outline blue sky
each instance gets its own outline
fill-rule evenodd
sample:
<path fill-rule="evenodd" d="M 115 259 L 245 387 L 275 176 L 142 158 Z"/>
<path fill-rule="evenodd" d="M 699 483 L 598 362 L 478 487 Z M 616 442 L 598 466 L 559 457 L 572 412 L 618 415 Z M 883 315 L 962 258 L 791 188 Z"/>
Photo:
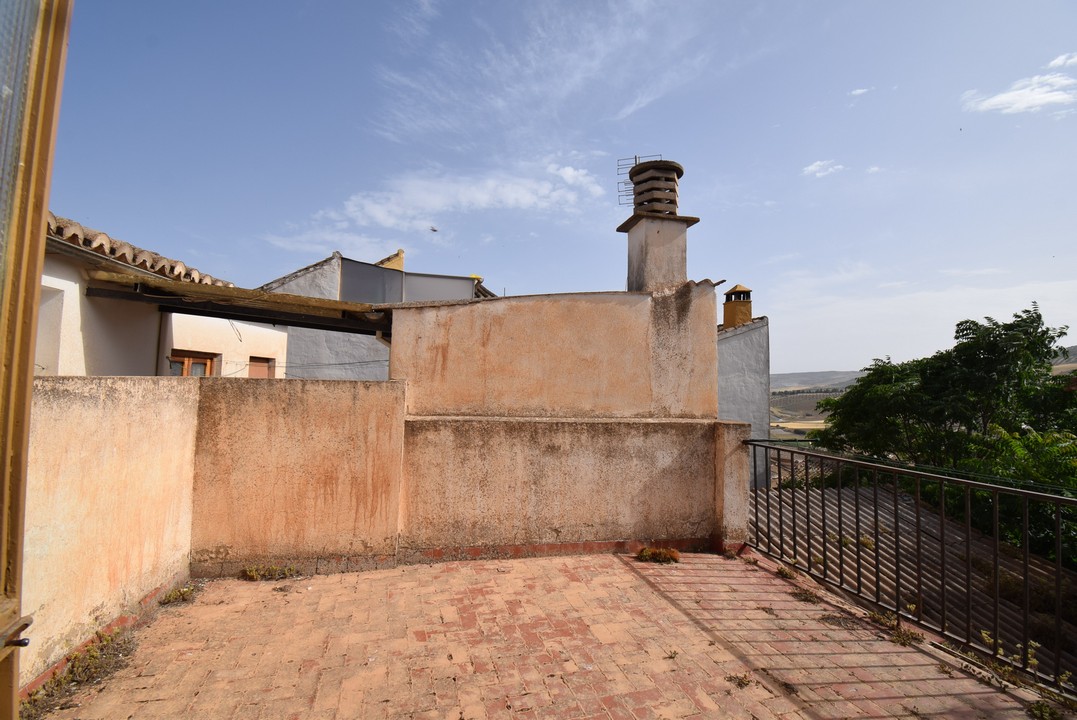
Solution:
<path fill-rule="evenodd" d="M 52 188 L 52 211 L 249 288 L 339 251 L 370 262 L 403 247 L 409 271 L 482 275 L 491 289 L 516 294 L 625 289 L 626 239 L 614 229 L 630 212 L 617 203 L 617 158 L 658 153 L 685 166 L 680 212 L 702 218 L 689 232 L 689 275 L 752 287 L 755 313 L 770 317 L 774 372 L 860 368 L 876 357 L 913 358 L 950 346 L 956 321 L 990 315 L 1003 320 L 1037 300 L 1049 325 L 1077 326 L 1077 2 L 812 2 L 474 1 L 81 2 L 75 3 Z"/>

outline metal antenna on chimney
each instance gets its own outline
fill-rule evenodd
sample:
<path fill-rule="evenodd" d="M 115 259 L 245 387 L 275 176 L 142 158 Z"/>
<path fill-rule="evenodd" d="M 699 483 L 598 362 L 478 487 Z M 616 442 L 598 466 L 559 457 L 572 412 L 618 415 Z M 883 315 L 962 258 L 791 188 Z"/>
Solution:
<path fill-rule="evenodd" d="M 627 176 L 632 167 L 642 162 L 657 160 L 663 160 L 662 154 L 641 156 L 637 155 L 625 158 L 621 158 L 617 160 L 617 176 Z M 628 179 L 618 180 L 617 188 L 618 190 L 618 205 L 634 205 L 634 189 L 632 181 Z"/>

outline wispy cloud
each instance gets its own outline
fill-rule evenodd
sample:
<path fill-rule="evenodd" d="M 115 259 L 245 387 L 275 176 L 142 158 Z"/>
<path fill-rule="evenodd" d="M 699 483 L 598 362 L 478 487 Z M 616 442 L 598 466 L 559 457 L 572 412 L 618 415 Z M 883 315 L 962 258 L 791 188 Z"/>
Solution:
<path fill-rule="evenodd" d="M 840 172 L 846 169 L 844 165 L 838 164 L 834 159 L 817 161 L 803 168 L 801 172 L 802 176 L 813 176 L 819 178 L 825 177 L 832 174 Z"/>
<path fill-rule="evenodd" d="M 437 141 L 440 147 L 448 142 L 462 150 L 481 144 L 488 148 L 493 136 L 520 147 L 580 125 L 580 115 L 625 120 L 674 90 L 691 84 L 701 73 L 714 71 L 713 37 L 703 31 L 707 24 L 694 15 L 711 13 L 707 5 L 673 6 L 663 10 L 664 22 L 651 22 L 655 8 L 645 3 L 623 3 L 615 7 L 597 3 L 543 3 L 520 5 L 519 19 L 510 26 L 488 27 L 480 15 L 456 11 L 454 33 L 439 34 L 435 24 L 419 65 L 412 54 L 407 64 L 388 58 L 376 74 L 388 92 L 372 123 L 377 133 L 395 142 Z M 644 44 L 648 49 L 647 73 L 625 59 L 636 55 Z M 571 113 L 574 121 L 568 124 L 565 113 Z"/>
<path fill-rule="evenodd" d="M 1003 270 L 998 268 L 954 268 L 952 269 L 943 269 L 938 271 L 943 275 L 951 277 L 975 277 L 980 276 L 995 275 L 1003 273 Z"/>
<path fill-rule="evenodd" d="M 1060 55 L 1050 62 L 1047 66 L 1048 69 L 1054 69 L 1072 66 L 1077 66 L 1077 53 L 1069 53 Z"/>
<path fill-rule="evenodd" d="M 874 165 L 867 168 L 865 172 L 868 174 L 875 174 L 883 172 L 883 168 Z"/>
<path fill-rule="evenodd" d="M 555 207 L 568 213 L 578 206 L 582 195 L 596 199 L 604 192 L 593 175 L 586 170 L 549 163 L 542 174 L 513 174 L 503 171 L 472 175 L 450 175 L 442 172 L 405 174 L 391 179 L 386 190 L 356 193 L 344 203 L 342 214 L 358 227 L 376 227 L 400 231 L 424 230 L 439 223 L 446 215 L 492 210 L 546 210 Z"/>
<path fill-rule="evenodd" d="M 431 23 L 439 16 L 438 5 L 439 0 L 405 0 L 396 2 L 394 8 L 395 12 L 391 16 L 387 24 L 390 32 L 410 49 L 417 45 L 428 37 Z"/>
<path fill-rule="evenodd" d="M 339 251 L 346 256 L 364 261 L 372 261 L 387 256 L 403 245 L 408 252 L 412 252 L 410 247 L 398 241 L 374 237 L 351 231 L 339 229 L 313 220 L 306 228 L 294 229 L 291 233 L 266 235 L 263 239 L 275 247 L 285 250 L 323 256 L 327 256 L 334 251 Z"/>
<path fill-rule="evenodd" d="M 477 213 L 501 211 L 572 214 L 606 194 L 590 170 L 549 161 L 517 166 L 511 170 L 496 170 L 466 174 L 451 174 L 441 170 L 406 173 L 390 178 L 382 189 L 354 193 L 338 208 L 325 209 L 314 214 L 307 223 L 263 238 L 278 248 L 299 251 L 350 251 L 356 259 L 385 255 L 419 233 L 428 244 L 452 245 L 452 218 Z M 438 228 L 436 236 L 429 231 Z"/>
<path fill-rule="evenodd" d="M 873 88 L 858 88 L 848 92 L 848 95 L 855 97 L 858 97 L 866 94 L 875 89 Z"/>
<path fill-rule="evenodd" d="M 1077 103 L 1077 80 L 1065 74 L 1059 73 L 1050 73 L 1045 75 L 1037 75 L 1014 82 L 1008 90 L 994 95 L 984 95 L 976 90 L 967 91 L 962 96 L 963 106 L 966 111 L 975 112 L 987 112 L 996 111 L 1006 114 L 1029 112 L 1037 112 L 1047 107 Z"/>

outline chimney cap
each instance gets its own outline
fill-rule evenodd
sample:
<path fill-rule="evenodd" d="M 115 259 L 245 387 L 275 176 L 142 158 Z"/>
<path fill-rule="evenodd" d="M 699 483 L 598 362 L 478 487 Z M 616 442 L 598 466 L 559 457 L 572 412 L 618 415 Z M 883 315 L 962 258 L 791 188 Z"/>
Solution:
<path fill-rule="evenodd" d="M 750 289 L 740 284 L 738 284 L 724 292 L 724 295 L 728 297 L 729 296 L 734 294 L 745 293 L 751 293 Z"/>
<path fill-rule="evenodd" d="M 648 170 L 655 169 L 665 169 L 674 171 L 678 179 L 682 178 L 685 170 L 679 163 L 668 160 L 655 160 L 638 163 L 631 168 L 628 174 L 630 180 L 634 181 L 636 176 Z"/>

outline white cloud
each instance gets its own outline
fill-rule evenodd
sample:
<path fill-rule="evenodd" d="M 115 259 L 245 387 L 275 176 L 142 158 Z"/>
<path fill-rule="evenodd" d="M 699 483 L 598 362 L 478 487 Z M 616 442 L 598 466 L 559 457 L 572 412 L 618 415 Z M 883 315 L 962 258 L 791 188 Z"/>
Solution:
<path fill-rule="evenodd" d="M 823 160 L 817 161 L 802 169 L 801 175 L 806 176 L 812 176 L 820 178 L 845 170 L 845 166 L 836 163 L 836 160 L 830 160 Z"/>
<path fill-rule="evenodd" d="M 450 175 L 442 172 L 406 174 L 391 179 L 386 190 L 356 193 L 343 204 L 342 215 L 359 227 L 377 227 L 398 231 L 424 230 L 439 223 L 439 217 L 454 213 L 466 213 L 493 210 L 546 210 L 552 208 L 571 212 L 579 205 L 581 192 L 592 199 L 603 195 L 603 190 L 589 171 L 550 163 L 544 173 L 512 174 L 500 171 L 469 175 Z"/>
<path fill-rule="evenodd" d="M 861 96 L 870 92 L 875 88 L 858 88 L 849 92 L 848 95 L 855 97 Z"/>
<path fill-rule="evenodd" d="M 998 111 L 1005 114 L 1025 112 L 1037 112 L 1046 107 L 1057 105 L 1068 105 L 1077 102 L 1077 80 L 1063 73 L 1052 73 L 1021 79 L 1012 84 L 1009 90 L 992 96 L 985 96 L 974 90 L 968 91 L 962 95 L 965 111 L 982 112 Z"/>
<path fill-rule="evenodd" d="M 1067 53 L 1057 57 L 1046 66 L 1049 69 L 1054 69 L 1072 66 L 1077 66 L 1077 53 Z"/>
<path fill-rule="evenodd" d="M 388 180 L 384 189 L 355 193 L 339 207 L 319 211 L 304 225 L 289 225 L 283 232 L 265 236 L 264 240 L 279 248 L 296 251 L 317 251 L 325 254 L 338 249 L 356 259 L 372 260 L 391 253 L 408 239 L 421 236 L 426 244 L 454 245 L 451 216 L 492 211 L 510 211 L 569 214 L 579 212 L 582 204 L 592 202 L 606 193 L 590 170 L 554 162 L 521 164 L 512 171 L 498 170 L 468 174 L 450 174 L 443 171 L 431 171 L 401 174 Z M 429 232 L 432 227 L 440 228 L 437 234 Z M 493 236 L 487 236 L 481 242 L 489 242 Z"/>
<path fill-rule="evenodd" d="M 865 172 L 869 174 L 876 174 L 881 172 L 884 170 L 880 167 L 874 165 L 867 168 Z"/>
<path fill-rule="evenodd" d="M 399 241 L 372 237 L 362 234 L 324 226 L 314 221 L 310 227 L 288 234 L 271 234 L 264 236 L 264 240 L 274 246 L 285 250 L 323 256 L 327 256 L 338 250 L 346 256 L 366 262 L 373 262 L 394 252 L 402 246 Z M 409 253 L 413 252 L 409 246 L 404 248 Z"/>
<path fill-rule="evenodd" d="M 560 177 L 568 186 L 577 187 L 587 192 L 591 197 L 596 198 L 603 195 L 604 191 L 595 178 L 588 170 L 574 168 L 570 166 L 564 166 L 560 167 L 552 163 L 547 165 L 547 172 Z"/>

